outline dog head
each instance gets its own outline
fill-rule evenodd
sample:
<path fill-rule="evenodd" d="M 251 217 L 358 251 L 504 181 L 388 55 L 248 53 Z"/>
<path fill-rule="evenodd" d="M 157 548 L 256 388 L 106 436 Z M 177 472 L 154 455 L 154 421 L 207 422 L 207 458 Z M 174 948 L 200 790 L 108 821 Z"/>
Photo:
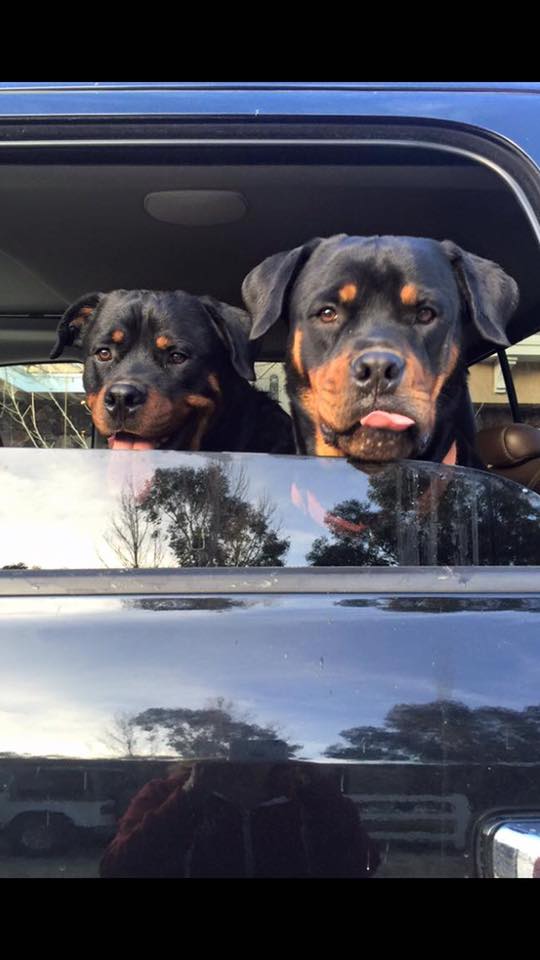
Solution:
<path fill-rule="evenodd" d="M 60 356 L 66 346 L 76 345 L 82 349 L 84 358 L 84 385 L 94 424 L 113 449 L 147 449 L 172 446 L 185 449 L 199 449 L 202 438 L 222 405 L 232 378 L 254 379 L 248 335 L 248 319 L 245 312 L 208 297 L 196 297 L 181 291 L 161 292 L 138 290 L 117 290 L 112 292 L 87 294 L 69 307 L 60 322 L 51 359 Z"/>
<path fill-rule="evenodd" d="M 504 331 L 518 300 L 517 284 L 498 265 L 464 251 L 452 242 L 408 237 L 358 237 L 339 235 L 326 239 L 316 239 L 294 250 L 274 255 L 257 266 L 244 280 L 242 295 L 252 318 L 251 336 L 258 339 L 281 317 L 288 322 L 287 376 L 297 427 L 307 453 L 348 456 L 368 461 L 383 461 L 419 456 L 429 445 L 456 382 L 465 383 L 462 359 L 463 322 L 472 322 L 484 337 L 501 346 L 508 343 Z"/>

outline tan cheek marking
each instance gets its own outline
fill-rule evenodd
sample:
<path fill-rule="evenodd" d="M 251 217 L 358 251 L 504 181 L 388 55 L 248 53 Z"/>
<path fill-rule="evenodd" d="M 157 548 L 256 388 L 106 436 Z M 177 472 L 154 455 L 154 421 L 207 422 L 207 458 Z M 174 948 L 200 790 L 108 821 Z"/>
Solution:
<path fill-rule="evenodd" d="M 320 429 L 318 412 L 316 399 L 312 390 L 302 390 L 299 394 L 299 401 L 313 423 L 315 431 L 315 452 L 317 456 L 336 456 L 343 457 L 344 455 L 340 450 L 327 444 Z"/>
<path fill-rule="evenodd" d="M 201 395 L 190 394 L 185 396 L 185 401 L 189 406 L 197 408 L 213 408 L 215 405 L 213 401 L 209 398 Z"/>
<path fill-rule="evenodd" d="M 413 283 L 409 283 L 404 285 L 400 292 L 400 299 L 403 304 L 407 306 L 414 306 L 418 300 L 418 287 Z"/>
<path fill-rule="evenodd" d="M 106 436 L 110 431 L 107 421 L 103 403 L 104 396 L 106 391 L 106 387 L 102 387 L 98 393 L 94 394 L 87 394 L 86 400 L 92 414 L 92 420 L 96 428 L 102 436 Z"/>
<path fill-rule="evenodd" d="M 118 329 L 113 331 L 112 336 L 112 340 L 116 343 L 122 343 L 125 337 L 125 333 L 122 330 Z"/>
<path fill-rule="evenodd" d="M 339 291 L 339 298 L 342 303 L 349 303 L 354 300 L 357 295 L 358 291 L 357 285 L 353 283 L 348 283 L 343 286 Z"/>
<path fill-rule="evenodd" d="M 186 395 L 185 401 L 189 406 L 196 409 L 198 414 L 196 428 L 190 441 L 189 448 L 192 452 L 200 449 L 202 440 L 207 430 L 211 419 L 216 407 L 215 403 L 209 398 L 199 395 Z"/>
<path fill-rule="evenodd" d="M 163 335 L 161 335 L 156 338 L 156 348 L 163 350 L 173 345 L 171 339 Z"/>
<path fill-rule="evenodd" d="M 212 373 L 208 375 L 208 382 L 213 391 L 219 395 L 221 395 L 221 390 L 218 378 L 216 374 Z"/>
<path fill-rule="evenodd" d="M 301 357 L 301 350 L 303 333 L 299 330 L 297 330 L 294 335 L 291 353 L 293 366 L 301 376 L 304 376 L 304 370 Z"/>
<path fill-rule="evenodd" d="M 460 351 L 457 345 L 454 343 L 451 348 L 448 363 L 445 369 L 438 376 L 435 380 L 430 396 L 432 404 L 435 405 L 441 390 L 445 382 L 449 379 L 455 368 L 459 359 Z"/>
<path fill-rule="evenodd" d="M 349 426 L 351 404 L 353 399 L 351 395 L 350 354 L 342 354 L 310 372 L 310 379 L 317 403 L 317 414 L 338 430 Z"/>

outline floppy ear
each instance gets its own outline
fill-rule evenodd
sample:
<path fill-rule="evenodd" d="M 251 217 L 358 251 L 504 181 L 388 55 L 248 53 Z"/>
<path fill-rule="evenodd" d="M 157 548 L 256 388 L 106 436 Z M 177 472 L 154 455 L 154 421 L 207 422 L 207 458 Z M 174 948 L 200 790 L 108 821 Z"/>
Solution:
<path fill-rule="evenodd" d="M 94 292 L 83 296 L 66 310 L 57 328 L 57 337 L 56 342 L 49 355 L 50 359 L 55 359 L 60 356 L 65 348 L 69 346 L 81 347 L 83 333 L 97 306 L 103 297 L 102 293 Z"/>
<path fill-rule="evenodd" d="M 252 319 L 250 339 L 257 339 L 266 333 L 268 329 L 282 317 L 286 307 L 287 295 L 300 271 L 318 245 L 323 242 L 323 238 L 314 238 L 308 242 L 289 251 L 278 253 L 269 257 L 256 266 L 245 278 L 242 285 L 242 297 Z"/>
<path fill-rule="evenodd" d="M 462 296 L 467 304 L 472 321 L 484 338 L 500 346 L 508 346 L 509 342 L 505 333 L 507 325 L 519 302 L 519 289 L 513 278 L 506 274 L 498 264 L 465 251 L 451 241 L 446 240 L 440 243 L 452 264 Z"/>
<path fill-rule="evenodd" d="M 256 378 L 253 366 L 254 356 L 253 345 L 249 343 L 250 321 L 249 315 L 243 310 L 220 301 L 210 296 L 200 296 L 200 300 L 207 311 L 219 336 L 224 342 L 228 350 L 233 365 L 237 373 L 245 379 L 253 382 Z"/>

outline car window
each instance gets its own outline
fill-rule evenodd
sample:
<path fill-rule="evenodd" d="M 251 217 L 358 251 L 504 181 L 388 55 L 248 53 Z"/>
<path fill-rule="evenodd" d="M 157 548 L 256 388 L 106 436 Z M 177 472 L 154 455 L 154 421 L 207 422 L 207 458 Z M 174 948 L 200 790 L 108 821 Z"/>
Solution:
<path fill-rule="evenodd" d="M 389 464 L 377 471 L 342 459 L 256 454 L 183 453 L 174 451 L 115 452 L 109 451 L 4 449 L 0 461 L 3 496 L 0 502 L 0 568 L 84 569 L 113 568 L 274 567 L 436 565 L 523 565 L 540 563 L 540 497 L 512 481 L 481 471 L 411 461 Z"/>
<path fill-rule="evenodd" d="M 290 415 L 290 404 L 286 389 L 285 366 L 282 362 L 274 361 L 266 363 L 255 363 L 256 383 L 257 388 L 265 391 Z"/>
<path fill-rule="evenodd" d="M 469 385 L 474 406 L 477 430 L 491 427 L 504 426 L 513 422 L 504 380 L 497 354 L 494 354 L 485 360 L 473 366 L 470 371 Z M 508 347 L 505 352 L 507 357 L 523 421 L 540 428 L 540 332 Z"/>
<path fill-rule="evenodd" d="M 91 421 L 82 383 L 82 363 L 40 364 L 0 366 L 0 438 L 5 447 L 59 448 L 85 448 L 91 445 Z"/>

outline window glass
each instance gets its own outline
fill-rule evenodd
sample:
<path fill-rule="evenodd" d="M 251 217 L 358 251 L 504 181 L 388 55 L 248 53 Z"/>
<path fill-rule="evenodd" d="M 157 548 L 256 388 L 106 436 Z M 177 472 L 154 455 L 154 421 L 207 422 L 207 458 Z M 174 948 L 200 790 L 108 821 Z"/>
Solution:
<path fill-rule="evenodd" d="M 257 454 L 184 453 L 172 451 L 3 450 L 0 456 L 0 473 L 3 495 L 0 501 L 0 568 L 75 569 L 312 566 L 479 565 L 540 564 L 540 496 L 510 480 L 482 471 L 409 461 L 388 465 L 376 472 L 343 459 Z"/>

